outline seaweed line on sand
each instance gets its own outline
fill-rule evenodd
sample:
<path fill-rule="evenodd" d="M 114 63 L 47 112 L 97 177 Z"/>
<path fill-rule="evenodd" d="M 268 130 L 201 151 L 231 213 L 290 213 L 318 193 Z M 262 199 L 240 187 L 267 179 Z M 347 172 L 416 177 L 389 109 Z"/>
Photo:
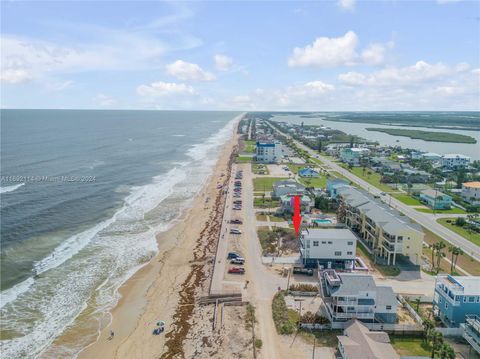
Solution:
<path fill-rule="evenodd" d="M 173 316 L 172 330 L 165 335 L 167 339 L 165 346 L 167 350 L 159 359 L 163 359 L 184 358 L 183 343 L 187 336 L 192 326 L 190 319 L 194 310 L 196 301 L 196 297 L 202 288 L 206 279 L 211 276 L 213 265 L 207 260 L 211 258 L 216 247 L 216 242 L 219 238 L 224 210 L 224 191 L 219 191 L 216 197 L 214 206 L 209 218 L 201 232 L 193 252 L 193 261 L 190 262 L 190 271 L 186 278 L 182 284 L 179 294 L 180 298 Z M 235 156 L 236 151 L 235 148 L 230 156 L 227 168 L 227 174 L 224 178 L 224 185 L 228 185 L 230 177 L 231 169 Z"/>

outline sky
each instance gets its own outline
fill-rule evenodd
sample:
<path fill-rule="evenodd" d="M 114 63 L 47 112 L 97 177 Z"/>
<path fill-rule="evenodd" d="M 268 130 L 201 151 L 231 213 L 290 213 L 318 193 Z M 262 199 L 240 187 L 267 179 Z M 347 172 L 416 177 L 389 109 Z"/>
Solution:
<path fill-rule="evenodd" d="M 255 1 L 166 2 L 162 1 L 13 1 L 1 0 L 1 108 L 136 109 L 187 110 L 361 111 L 480 110 L 480 1 L 442 0 L 409 0 Z"/>

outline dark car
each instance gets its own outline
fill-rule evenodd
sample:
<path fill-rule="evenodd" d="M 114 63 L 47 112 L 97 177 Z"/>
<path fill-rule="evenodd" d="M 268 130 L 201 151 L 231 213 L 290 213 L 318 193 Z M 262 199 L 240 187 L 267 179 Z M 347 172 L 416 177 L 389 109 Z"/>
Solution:
<path fill-rule="evenodd" d="M 230 223 L 233 224 L 242 224 L 244 223 L 240 220 L 238 219 L 237 219 L 230 220 Z"/>
<path fill-rule="evenodd" d="M 240 257 L 240 255 L 238 253 L 234 252 L 229 252 L 227 258 L 228 259 L 234 259 Z"/>
<path fill-rule="evenodd" d="M 299 267 L 294 267 L 293 270 L 293 274 L 305 275 L 312 276 L 313 276 L 313 270 L 311 269 Z"/>

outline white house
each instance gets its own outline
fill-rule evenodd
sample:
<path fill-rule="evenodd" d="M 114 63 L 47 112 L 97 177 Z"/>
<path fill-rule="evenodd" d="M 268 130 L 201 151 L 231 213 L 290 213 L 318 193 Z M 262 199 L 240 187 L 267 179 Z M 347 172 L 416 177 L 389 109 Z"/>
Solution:
<path fill-rule="evenodd" d="M 463 199 L 464 200 L 469 203 L 473 205 L 480 205 L 480 181 L 476 181 L 474 182 L 467 182 L 462 184 L 462 191 L 461 195 Z"/>
<path fill-rule="evenodd" d="M 467 166 L 469 165 L 471 158 L 467 156 L 460 154 L 447 154 L 441 157 L 441 166 L 448 169 L 455 169 Z"/>
<path fill-rule="evenodd" d="M 356 254 L 356 236 L 348 229 L 340 228 L 310 229 L 302 230 L 300 237 L 301 245 L 301 258 L 305 266 L 310 267 L 316 267 L 318 263 L 326 268 L 352 269 Z"/>
<path fill-rule="evenodd" d="M 282 150 L 282 146 L 279 142 L 269 141 L 256 141 L 256 161 L 263 163 L 279 163 L 283 155 Z"/>

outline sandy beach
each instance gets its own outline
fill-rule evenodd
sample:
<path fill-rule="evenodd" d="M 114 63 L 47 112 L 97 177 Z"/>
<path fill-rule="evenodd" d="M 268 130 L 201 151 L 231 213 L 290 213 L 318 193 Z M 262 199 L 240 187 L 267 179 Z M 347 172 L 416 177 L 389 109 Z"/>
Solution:
<path fill-rule="evenodd" d="M 80 353 L 78 358 L 171 358 L 181 356 L 183 351 L 183 341 L 190 335 L 189 331 L 191 324 L 189 320 L 192 314 L 196 297 L 208 290 L 213 258 L 223 213 L 224 195 L 216 186 L 220 183 L 227 183 L 231 164 L 231 155 L 238 142 L 237 134 L 223 147 L 211 177 L 202 191 L 194 200 L 191 206 L 170 230 L 158 235 L 159 254 L 132 276 L 120 289 L 121 298 L 118 304 L 103 320 L 103 329 L 99 332 L 98 340 Z M 160 320 L 166 321 L 165 333 L 161 335 L 152 335 L 152 331 Z M 55 344 L 59 345 L 72 339 L 67 332 L 57 339 Z M 110 331 L 114 331 L 114 338 L 109 341 Z M 48 356 L 48 349 L 43 355 Z"/>

